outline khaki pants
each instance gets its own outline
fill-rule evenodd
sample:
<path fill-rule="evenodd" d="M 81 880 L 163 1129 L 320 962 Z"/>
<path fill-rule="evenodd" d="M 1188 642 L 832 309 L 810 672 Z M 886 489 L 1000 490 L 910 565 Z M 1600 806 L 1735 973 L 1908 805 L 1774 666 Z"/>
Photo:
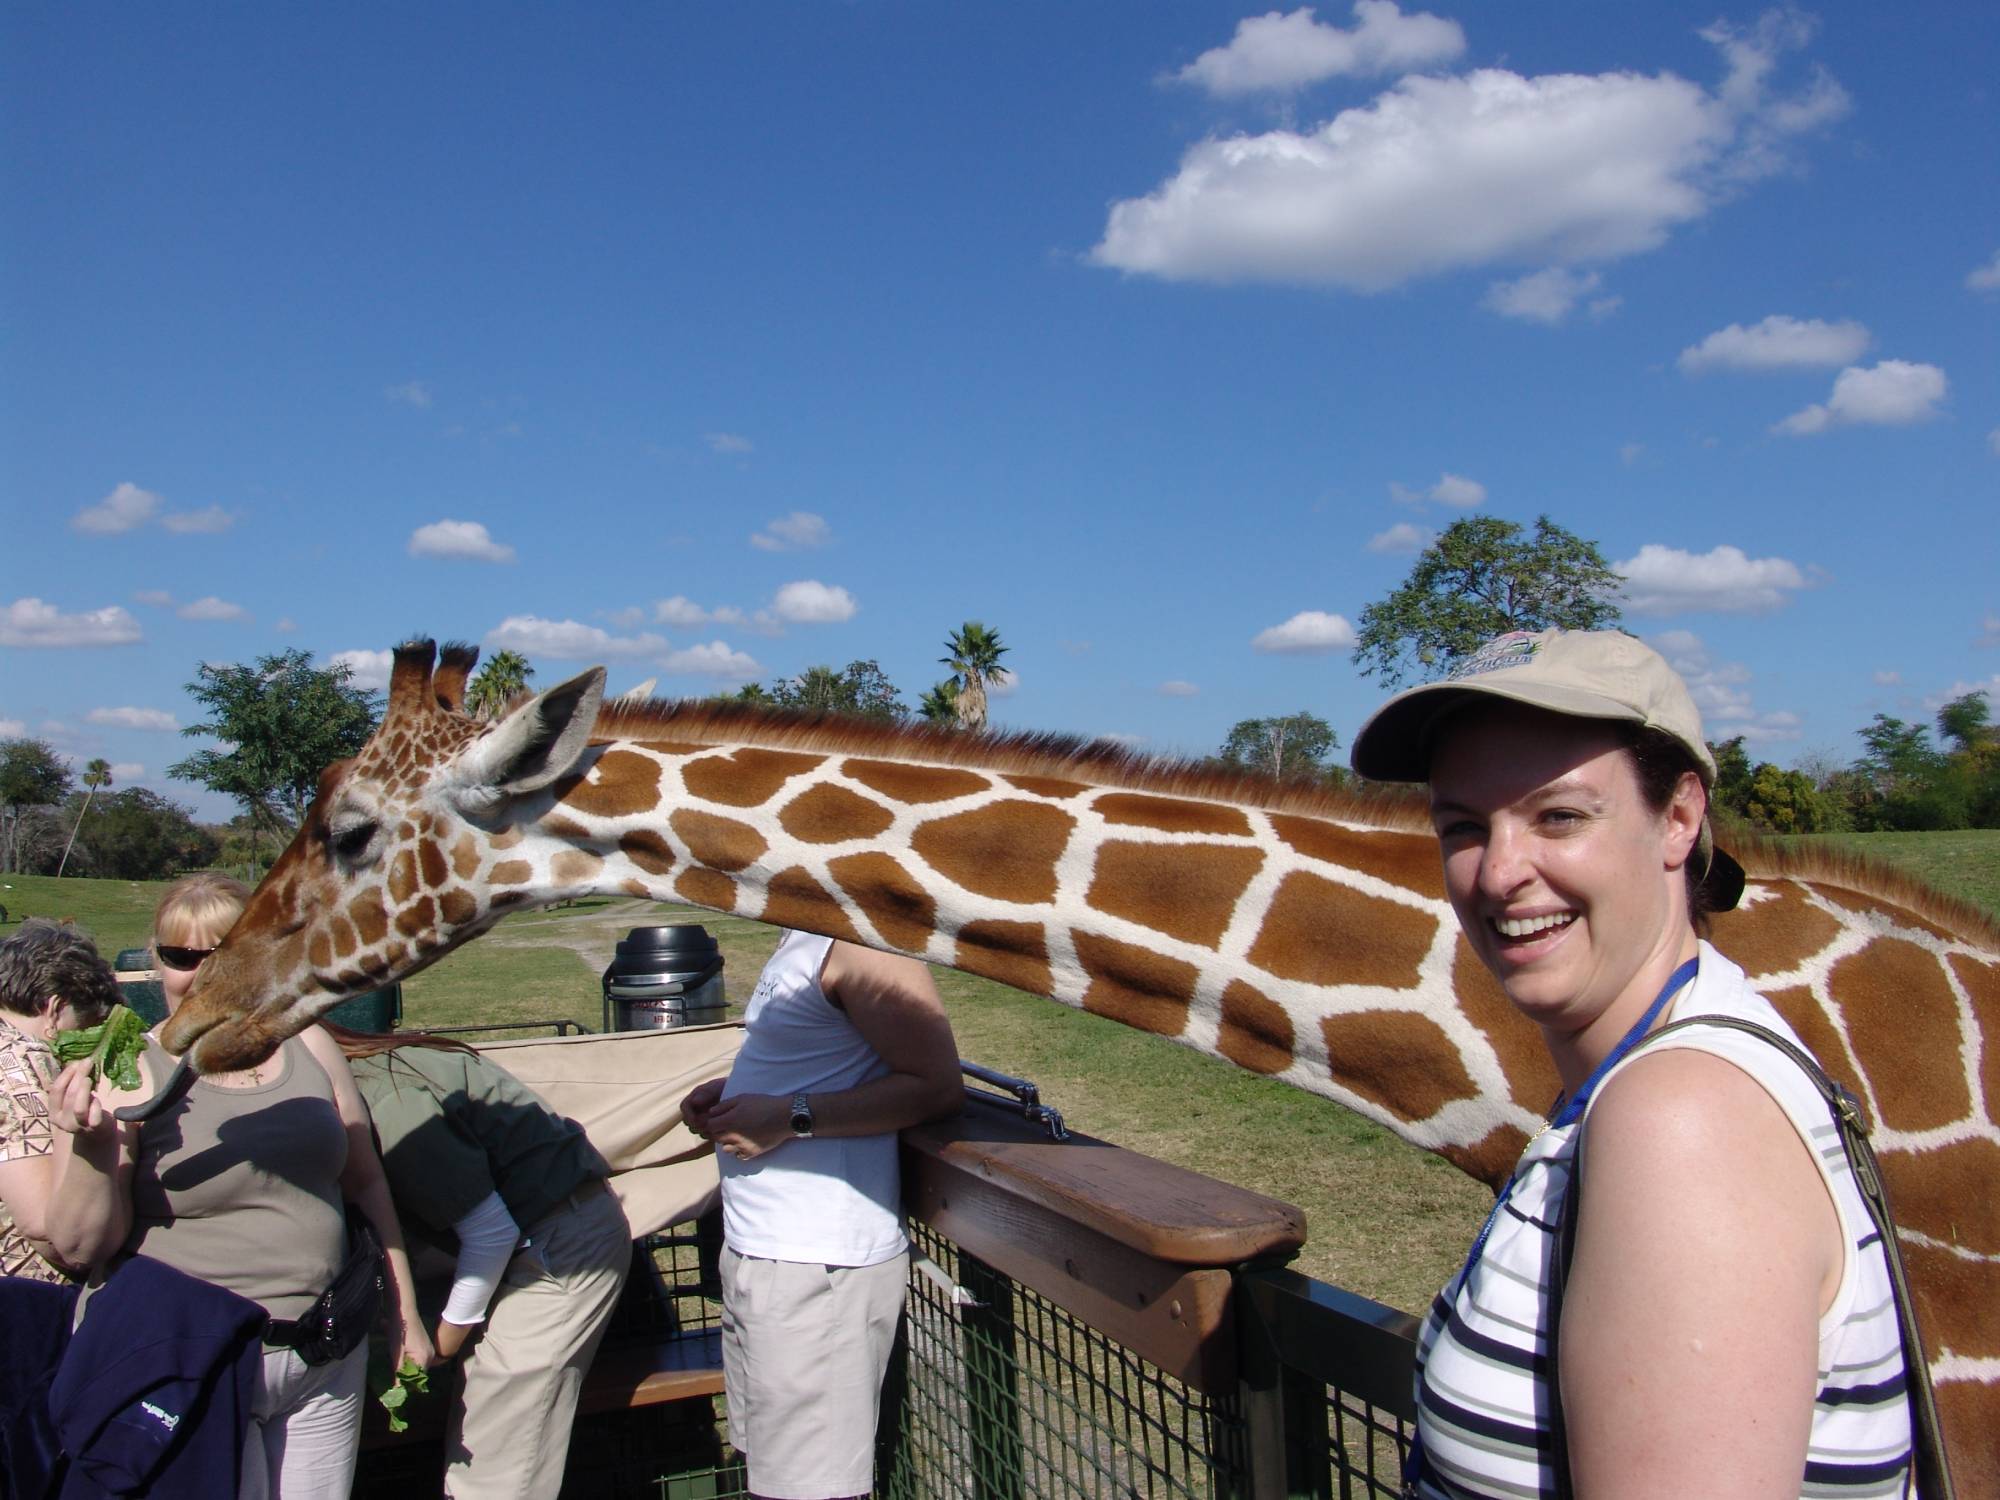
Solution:
<path fill-rule="evenodd" d="M 731 1443 L 746 1456 L 749 1491 L 772 1500 L 841 1500 L 870 1493 L 881 1388 L 905 1301 L 908 1252 L 869 1267 L 842 1267 L 745 1257 L 724 1246 L 720 1264 L 724 1295 L 722 1335 Z"/>
<path fill-rule="evenodd" d="M 595 1184 L 525 1231 L 530 1242 L 517 1250 L 491 1306 L 486 1325 L 462 1361 L 463 1386 L 447 1430 L 445 1492 L 455 1500 L 554 1500 L 561 1488 L 571 1426 L 581 1387 L 627 1276 L 632 1256 L 632 1235 L 616 1198 Z"/>
<path fill-rule="evenodd" d="M 313 1367 L 290 1349 L 265 1349 L 246 1433 L 238 1500 L 347 1500 L 357 1459 L 367 1352 L 365 1340 L 341 1360 Z"/>

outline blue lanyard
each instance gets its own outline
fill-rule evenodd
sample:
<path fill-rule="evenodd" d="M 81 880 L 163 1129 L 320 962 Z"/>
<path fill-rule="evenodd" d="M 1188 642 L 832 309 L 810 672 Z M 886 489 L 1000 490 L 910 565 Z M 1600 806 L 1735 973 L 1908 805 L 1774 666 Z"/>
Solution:
<path fill-rule="evenodd" d="M 1573 1097 L 1559 1098 L 1543 1129 L 1560 1129 L 1572 1125 L 1581 1117 L 1601 1080 L 1646 1036 L 1674 996 L 1697 976 L 1698 956 L 1679 965 L 1649 1007 L 1591 1073 Z M 1473 1244 L 1462 1270 L 1445 1286 L 1454 1304 L 1478 1260 L 1521 1175 L 1518 1169 L 1500 1192 Z M 1419 1428 L 1415 1429 L 1402 1471 L 1408 1493 L 1425 1472 Z"/>

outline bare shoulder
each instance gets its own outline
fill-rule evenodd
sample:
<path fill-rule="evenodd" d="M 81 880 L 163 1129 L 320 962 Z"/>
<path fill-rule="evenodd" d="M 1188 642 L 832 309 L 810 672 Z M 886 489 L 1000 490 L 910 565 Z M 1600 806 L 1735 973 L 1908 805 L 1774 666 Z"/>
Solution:
<path fill-rule="evenodd" d="M 821 970 L 822 986 L 845 1005 L 893 995 L 908 1002 L 925 1003 L 941 1006 L 935 982 L 927 964 L 905 955 L 883 952 L 836 939 Z"/>

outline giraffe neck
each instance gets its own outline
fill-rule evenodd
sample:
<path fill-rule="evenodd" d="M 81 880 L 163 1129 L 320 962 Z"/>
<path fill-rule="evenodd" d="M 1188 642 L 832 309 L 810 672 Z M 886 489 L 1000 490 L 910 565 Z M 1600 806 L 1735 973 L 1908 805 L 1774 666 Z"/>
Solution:
<path fill-rule="evenodd" d="M 585 773 L 556 785 L 544 809 L 492 838 L 479 876 L 495 909 L 605 892 L 676 901 L 908 954 L 1077 1006 L 1339 1101 L 1488 1181 L 1501 1181 L 1556 1085 L 1542 1048 L 1464 949 L 1443 893 L 1431 836 L 1311 811 L 1285 811 L 1136 785 L 1132 776 L 1096 781 L 867 754 L 674 740 L 669 725 L 608 738 Z"/>

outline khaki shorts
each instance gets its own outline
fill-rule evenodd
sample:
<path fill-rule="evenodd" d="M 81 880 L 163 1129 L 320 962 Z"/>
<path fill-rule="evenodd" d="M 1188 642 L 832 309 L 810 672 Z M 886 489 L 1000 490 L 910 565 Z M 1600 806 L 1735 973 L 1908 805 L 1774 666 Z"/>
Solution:
<path fill-rule="evenodd" d="M 742 1257 L 725 1245 L 720 1264 L 724 1295 L 722 1340 L 731 1442 L 747 1458 L 749 1490 L 772 1500 L 819 1500 L 868 1494 L 872 1486 L 879 1395 L 905 1300 L 908 1253 L 869 1267 L 840 1267 Z"/>

